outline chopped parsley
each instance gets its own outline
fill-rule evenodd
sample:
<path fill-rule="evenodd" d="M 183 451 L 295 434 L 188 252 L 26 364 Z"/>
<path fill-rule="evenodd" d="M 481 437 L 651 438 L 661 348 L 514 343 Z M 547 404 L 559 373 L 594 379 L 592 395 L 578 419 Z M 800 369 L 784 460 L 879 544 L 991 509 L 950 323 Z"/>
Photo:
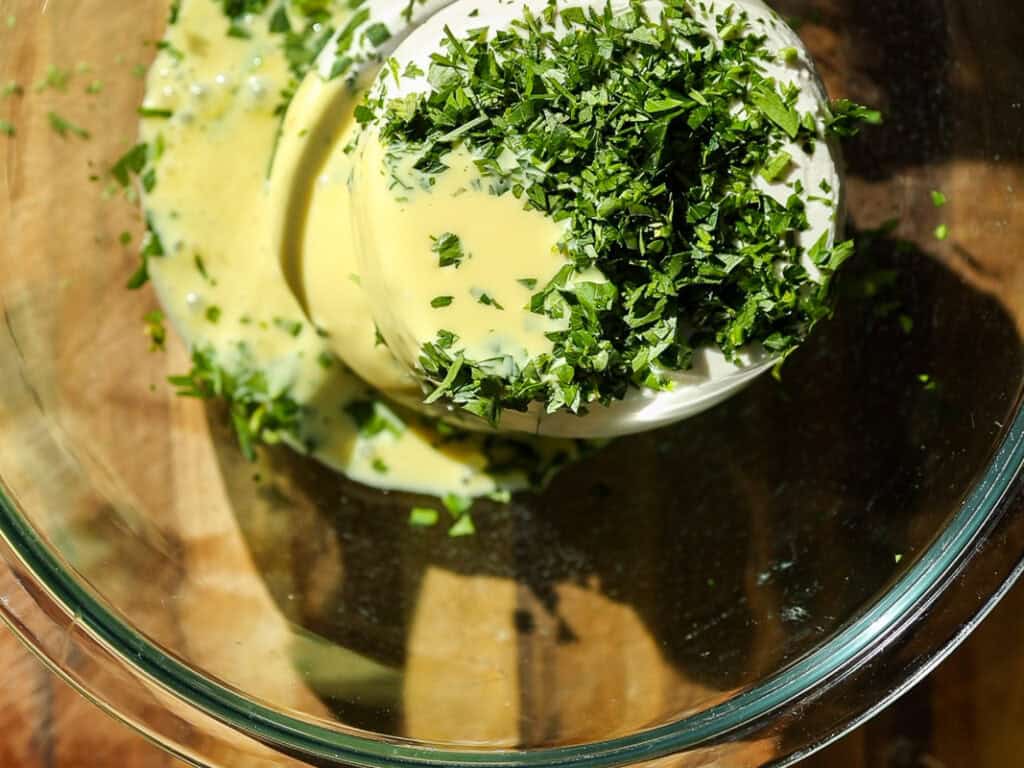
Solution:
<path fill-rule="evenodd" d="M 73 123 L 55 112 L 51 111 L 48 114 L 48 118 L 51 128 L 59 135 L 63 138 L 67 138 L 69 134 L 84 140 L 91 139 L 91 133 L 87 130 Z"/>
<path fill-rule="evenodd" d="M 855 103 L 845 99 L 839 99 L 832 103 L 829 118 L 826 125 L 830 133 L 840 137 L 850 137 L 856 134 L 863 125 L 880 125 L 884 120 L 881 112 Z"/>
<path fill-rule="evenodd" d="M 377 47 L 388 41 L 391 37 L 391 32 L 385 24 L 377 22 L 370 25 L 363 33 L 364 39 L 372 46 Z"/>
<path fill-rule="evenodd" d="M 446 509 L 454 518 L 458 518 L 470 511 L 474 503 L 472 498 L 453 494 L 447 494 L 442 498 L 442 502 Z"/>
<path fill-rule="evenodd" d="M 147 220 L 147 227 L 140 253 L 140 264 L 128 281 L 126 287 L 130 290 L 138 290 L 149 281 L 149 262 L 151 258 L 166 255 L 161 239 L 153 227 L 151 221 Z"/>
<path fill-rule="evenodd" d="M 439 514 L 437 510 L 425 507 L 414 507 L 410 512 L 409 524 L 413 527 L 433 527 L 439 522 Z"/>
<path fill-rule="evenodd" d="M 759 174 L 767 181 L 772 183 L 781 176 L 790 166 L 792 162 L 792 155 L 788 152 L 782 151 L 769 160 L 763 167 Z"/>
<path fill-rule="evenodd" d="M 443 398 L 495 423 L 504 408 L 523 410 L 537 400 L 549 410 L 585 411 L 589 404 L 622 398 L 631 386 L 670 387 L 665 372 L 689 369 L 696 346 L 713 345 L 732 358 L 756 342 L 784 359 L 833 308 L 832 274 L 852 253 L 852 242 L 830 244 L 826 236 L 806 254 L 822 274 L 815 278 L 802 266 L 803 250 L 795 235 L 808 229 L 804 190 L 796 186 L 781 204 L 757 185 L 757 177 L 780 180 L 792 161 L 790 142 L 808 154 L 824 135 L 812 115 L 797 110 L 798 88 L 766 77 L 764 67 L 777 56 L 748 27 L 746 13 L 725 13 L 716 18 L 721 44 L 713 43 L 688 2 L 669 2 L 657 22 L 647 18 L 640 2 L 618 12 L 548 6 L 539 16 L 526 9 L 509 30 L 476 29 L 459 37 L 447 29 L 428 72 L 429 91 L 390 100 L 385 78 L 367 97 L 363 132 L 374 126 L 393 164 L 413 157 L 413 171 L 426 178 L 446 172 L 445 156 L 460 143 L 472 151 L 479 172 L 493 194 L 513 194 L 527 206 L 568 225 L 559 247 L 569 263 L 530 298 L 531 312 L 568 320 L 568 330 L 549 333 L 553 349 L 521 366 L 505 361 L 470 360 L 444 333 L 422 347 L 419 363 L 433 402 Z M 833 102 L 823 132 L 842 137 L 882 120 L 880 113 L 845 100 Z M 440 267 L 457 266 L 466 255 L 457 236 L 449 232 L 432 238 Z M 577 282 L 570 278 L 596 266 L 608 282 Z"/>
<path fill-rule="evenodd" d="M 132 176 L 137 176 L 141 174 L 148 161 L 149 149 L 147 144 L 140 143 L 128 150 L 111 168 L 111 174 L 121 187 L 126 187 L 130 185 Z"/>
<path fill-rule="evenodd" d="M 139 116 L 145 119 L 170 119 L 173 115 L 173 111 L 168 109 L 145 107 L 139 107 L 138 112 Z"/>
<path fill-rule="evenodd" d="M 300 321 L 279 317 L 275 317 L 272 322 L 276 328 L 297 339 L 302 333 L 305 325 Z"/>
<path fill-rule="evenodd" d="M 36 83 L 34 90 L 40 92 L 50 89 L 60 91 L 66 91 L 72 75 L 71 69 L 64 69 L 50 64 L 44 77 Z"/>
<path fill-rule="evenodd" d="M 446 232 L 442 234 L 431 238 L 432 242 L 431 250 L 438 256 L 439 267 L 445 267 L 452 266 L 459 267 L 461 263 L 466 257 L 459 237 L 452 233 Z"/>
<path fill-rule="evenodd" d="M 942 192 L 938 190 L 931 190 L 930 196 L 934 207 L 939 208 L 944 206 L 947 204 L 948 200 L 947 196 Z"/>
<path fill-rule="evenodd" d="M 394 436 L 399 436 L 404 433 L 406 427 L 403 421 L 389 406 L 379 399 L 372 400 L 357 400 L 350 403 L 345 407 L 345 411 L 353 421 L 361 437 L 369 439 L 385 433 L 389 433 Z"/>
<path fill-rule="evenodd" d="M 203 257 L 200 253 L 196 252 L 193 257 L 193 261 L 197 271 L 206 282 L 214 284 L 214 282 L 210 276 Z"/>
<path fill-rule="evenodd" d="M 490 306 L 500 310 L 504 310 L 504 307 L 496 300 L 488 294 L 484 292 L 480 292 L 477 298 L 478 303 L 486 306 Z"/>
<path fill-rule="evenodd" d="M 10 122 L 4 119 L 0 119 L 0 134 L 12 137 L 16 135 L 16 129 L 14 125 Z"/>
<path fill-rule="evenodd" d="M 794 47 L 786 47 L 779 52 L 780 58 L 787 64 L 791 65 L 796 63 L 799 59 L 799 51 Z"/>
<path fill-rule="evenodd" d="M 456 538 L 475 535 L 476 531 L 475 526 L 471 515 L 465 514 L 456 521 L 449 530 L 449 537 Z"/>
<path fill-rule="evenodd" d="M 256 460 L 255 447 L 257 443 L 275 444 L 286 438 L 300 443 L 299 426 L 302 409 L 286 390 L 272 388 L 265 374 L 253 364 L 244 346 L 240 345 L 240 363 L 231 371 L 219 365 L 211 349 L 194 349 L 192 355 L 192 370 L 187 374 L 169 377 L 169 382 L 175 387 L 179 396 L 203 399 L 220 399 L 225 401 L 230 409 L 231 421 L 243 454 L 251 461 Z"/>
<path fill-rule="evenodd" d="M 944 224 L 941 224 L 935 228 L 934 234 L 935 238 L 940 241 L 944 241 L 948 239 L 950 232 L 948 225 Z"/>
<path fill-rule="evenodd" d="M 450 306 L 454 302 L 454 297 L 450 296 L 438 296 L 431 300 L 431 306 L 434 308 L 442 308 Z"/>
<path fill-rule="evenodd" d="M 452 494 L 447 494 L 442 499 L 442 503 L 454 521 L 448 532 L 450 537 L 455 538 L 475 535 L 476 529 L 470 512 L 474 503 L 473 498 Z"/>

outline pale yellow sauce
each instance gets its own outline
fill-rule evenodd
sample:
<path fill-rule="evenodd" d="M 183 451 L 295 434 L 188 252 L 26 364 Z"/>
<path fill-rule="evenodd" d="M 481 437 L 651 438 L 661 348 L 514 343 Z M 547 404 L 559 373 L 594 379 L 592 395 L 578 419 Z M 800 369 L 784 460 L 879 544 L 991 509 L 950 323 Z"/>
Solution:
<path fill-rule="evenodd" d="M 458 336 L 458 348 L 474 361 L 508 356 L 520 366 L 554 347 L 546 334 L 567 328 L 568 318 L 556 319 L 530 311 L 531 285 L 544 287 L 568 261 L 557 249 L 566 227 L 535 210 L 529 210 L 512 194 L 493 195 L 478 172 L 470 152 L 461 146 L 444 157 L 448 170 L 434 177 L 429 188 L 410 168 L 410 159 L 390 168 L 383 147 L 373 134 L 365 135 L 356 154 L 352 186 L 359 258 L 364 291 L 370 298 L 378 324 L 391 349 L 407 367 L 414 367 L 423 343 L 434 341 L 442 328 Z M 447 233 L 457 237 L 464 257 L 457 265 L 441 266 L 433 241 Z M 431 303 L 439 297 L 449 304 L 437 308 Z"/>
<path fill-rule="evenodd" d="M 439 494 L 485 495 L 501 487 L 520 487 L 524 477 L 497 478 L 487 473 L 483 439 L 476 437 L 447 442 L 419 416 L 380 401 L 380 395 L 331 353 L 338 340 L 379 370 L 370 372 L 375 383 L 409 389 L 411 385 L 383 348 L 376 345 L 371 315 L 348 269 L 352 254 L 326 245 L 347 240 L 348 222 L 337 214 L 346 207 L 345 169 L 327 164 L 315 204 L 295 215 L 310 223 L 308 253 L 332 260 L 334 279 L 321 285 L 331 300 L 325 302 L 315 291 L 307 298 L 323 311 L 312 316 L 331 336 L 322 338 L 285 282 L 278 261 L 278 234 L 271 225 L 277 201 L 270 195 L 267 174 L 281 121 L 273 114 L 289 75 L 279 38 L 269 33 L 265 18 L 256 17 L 249 40 L 227 37 L 228 23 L 217 0 L 186 0 L 165 41 L 185 55 L 161 52 L 149 76 L 146 106 L 174 111 L 172 119 L 143 121 L 142 140 L 164 149 L 155 163 L 157 184 L 143 202 L 167 254 L 151 260 L 149 273 L 173 324 L 190 346 L 212 350 L 219 365 L 230 371 L 246 366 L 265 372 L 272 392 L 287 392 L 305 408 L 301 442 L 309 442 L 316 457 L 355 480 L 378 487 Z M 361 435 L 347 409 L 363 401 L 374 401 L 395 427 L 371 436 Z M 546 441 L 540 448 L 549 455 L 573 449 L 570 443 Z M 343 23 L 350 10 L 338 10 L 335 23 Z"/>

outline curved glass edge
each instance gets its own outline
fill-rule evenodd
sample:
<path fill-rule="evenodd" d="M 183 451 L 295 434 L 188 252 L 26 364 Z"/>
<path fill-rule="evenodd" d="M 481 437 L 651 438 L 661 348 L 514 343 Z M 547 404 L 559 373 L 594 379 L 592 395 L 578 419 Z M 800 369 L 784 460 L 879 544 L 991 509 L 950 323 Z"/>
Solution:
<path fill-rule="evenodd" d="M 1024 572 L 1024 558 L 1019 558 L 1016 564 L 1005 577 L 1001 585 L 991 598 L 983 603 L 977 613 L 963 624 L 950 640 L 929 655 L 923 655 L 919 665 L 911 671 L 897 666 L 891 672 L 897 674 L 901 673 L 906 676 L 873 706 L 834 729 L 826 735 L 774 763 L 777 768 L 785 768 L 796 764 L 813 754 L 829 746 L 872 719 L 911 690 L 953 654 L 1017 583 Z M 1024 484 L 1018 484 L 1022 486 L 1015 503 L 1019 519 L 1024 517 Z M 967 579 L 962 587 L 967 599 L 974 599 L 976 592 L 973 586 L 968 586 Z M 929 625 L 920 625 L 915 631 L 928 631 Z M 1020 525 L 1020 535 L 1024 540 L 1024 521 Z M 878 683 L 878 673 L 873 676 L 874 683 Z"/>
<path fill-rule="evenodd" d="M 217 768 L 299 768 L 307 764 L 285 758 L 278 752 L 205 714 L 173 694 L 164 690 L 125 661 L 121 653 L 98 640 L 74 613 L 70 613 L 43 584 L 34 581 L 34 575 L 25 569 L 23 560 L 0 539 L 0 572 L 0 631 L 9 630 L 31 654 L 65 683 L 104 713 L 128 727 L 155 746 L 188 765 L 204 768 L 216 764 Z"/>
<path fill-rule="evenodd" d="M 463 767 L 508 765 L 609 767 L 625 765 L 759 735 L 781 737 L 767 721 L 806 705 L 805 697 L 812 692 L 816 701 L 844 687 L 865 665 L 876 665 L 908 633 L 910 626 L 942 597 L 942 593 L 980 553 L 974 545 L 984 531 L 993 529 L 1008 517 L 1020 520 L 1022 510 L 1009 508 L 1024 465 L 1024 410 L 1019 410 L 987 472 L 951 522 L 907 572 L 883 597 L 822 647 L 734 699 L 685 720 L 607 742 L 532 751 L 459 752 L 395 739 L 374 740 L 274 713 L 207 679 L 155 648 L 143 636 L 124 625 L 64 568 L 6 496 L 0 491 L 0 533 L 33 577 L 50 592 L 51 598 L 100 640 L 119 653 L 124 663 L 182 701 L 190 702 L 204 714 L 258 741 L 312 758 L 374 768 L 434 765 Z M 961 641 L 1017 576 L 1023 549 L 1005 554 L 1013 558 L 1012 566 L 1003 570 L 994 598 L 980 608 L 975 604 L 958 619 L 962 631 L 933 645 L 913 667 L 904 667 L 904 684 L 871 702 L 848 705 L 827 738 L 781 747 L 781 753 L 804 755 L 827 744 L 904 692 Z M 793 761 L 780 754 L 781 766 Z"/>
<path fill-rule="evenodd" d="M 89 688 L 81 683 L 76 677 L 67 673 L 44 651 L 36 638 L 31 636 L 22 628 L 14 615 L 7 610 L 7 606 L 0 604 L 0 626 L 11 632 L 33 656 L 55 675 L 104 713 L 134 730 L 151 743 L 186 764 L 205 768 L 187 753 L 166 742 L 143 725 L 126 718 L 115 708 L 110 706 L 99 697 L 93 695 Z"/>

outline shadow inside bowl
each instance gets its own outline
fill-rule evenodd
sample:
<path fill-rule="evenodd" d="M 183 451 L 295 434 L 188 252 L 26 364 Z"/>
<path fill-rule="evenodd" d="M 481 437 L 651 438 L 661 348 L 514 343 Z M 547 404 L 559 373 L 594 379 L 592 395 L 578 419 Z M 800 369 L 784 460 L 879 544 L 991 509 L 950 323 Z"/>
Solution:
<path fill-rule="evenodd" d="M 276 603 L 296 630 L 291 659 L 309 685 L 343 723 L 371 731 L 431 741 L 531 747 L 584 743 L 662 724 L 718 703 L 818 646 L 865 607 L 926 548 L 985 468 L 1016 396 L 1005 384 L 1020 380 L 1024 354 L 1015 323 L 994 298 L 973 288 L 939 261 L 888 232 L 861 233 L 861 255 L 843 278 L 841 306 L 784 369 L 781 383 L 766 379 L 717 409 L 669 429 L 620 440 L 560 474 L 544 492 L 520 497 L 507 508 L 489 503 L 476 507 L 477 536 L 451 540 L 444 525 L 426 531 L 408 526 L 408 510 L 428 499 L 369 491 L 287 451 L 273 452 L 273 471 L 259 483 L 240 461 L 219 412 L 210 412 L 221 463 L 240 528 Z"/>

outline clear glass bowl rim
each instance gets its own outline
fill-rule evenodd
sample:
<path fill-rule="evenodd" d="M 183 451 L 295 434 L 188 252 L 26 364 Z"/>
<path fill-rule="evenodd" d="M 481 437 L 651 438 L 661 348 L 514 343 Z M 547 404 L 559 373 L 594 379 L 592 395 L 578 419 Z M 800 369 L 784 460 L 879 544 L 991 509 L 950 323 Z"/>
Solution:
<path fill-rule="evenodd" d="M 0 487 L 0 535 L 17 559 L 21 575 L 27 571 L 36 586 L 35 599 L 53 601 L 118 655 L 120 662 L 199 711 L 264 744 L 279 745 L 294 754 L 376 768 L 432 765 L 461 766 L 584 766 L 598 768 L 628 764 L 709 746 L 740 730 L 750 730 L 815 692 L 819 694 L 884 654 L 893 639 L 916 627 L 917 620 L 969 566 L 982 569 L 980 542 L 1003 517 L 1024 518 L 1024 505 L 1013 503 L 1024 483 L 1024 409 L 1018 396 L 1016 416 L 982 478 L 956 514 L 930 545 L 884 595 L 817 649 L 729 701 L 678 722 L 628 736 L 585 745 L 525 751 L 453 751 L 449 747 L 342 731 L 279 713 L 251 701 L 238 692 L 206 678 L 152 644 L 116 616 L 47 545 Z M 912 669 L 903 669 L 901 680 L 873 706 L 845 712 L 845 727 L 819 737 L 790 758 L 783 758 L 783 765 L 833 740 L 896 698 L 953 650 L 1011 586 L 1024 567 L 1024 551 L 1011 552 L 998 589 L 959 618 L 961 630 L 952 637 L 937 638 Z M 37 645 L 32 649 L 59 672 L 60 664 Z"/>

